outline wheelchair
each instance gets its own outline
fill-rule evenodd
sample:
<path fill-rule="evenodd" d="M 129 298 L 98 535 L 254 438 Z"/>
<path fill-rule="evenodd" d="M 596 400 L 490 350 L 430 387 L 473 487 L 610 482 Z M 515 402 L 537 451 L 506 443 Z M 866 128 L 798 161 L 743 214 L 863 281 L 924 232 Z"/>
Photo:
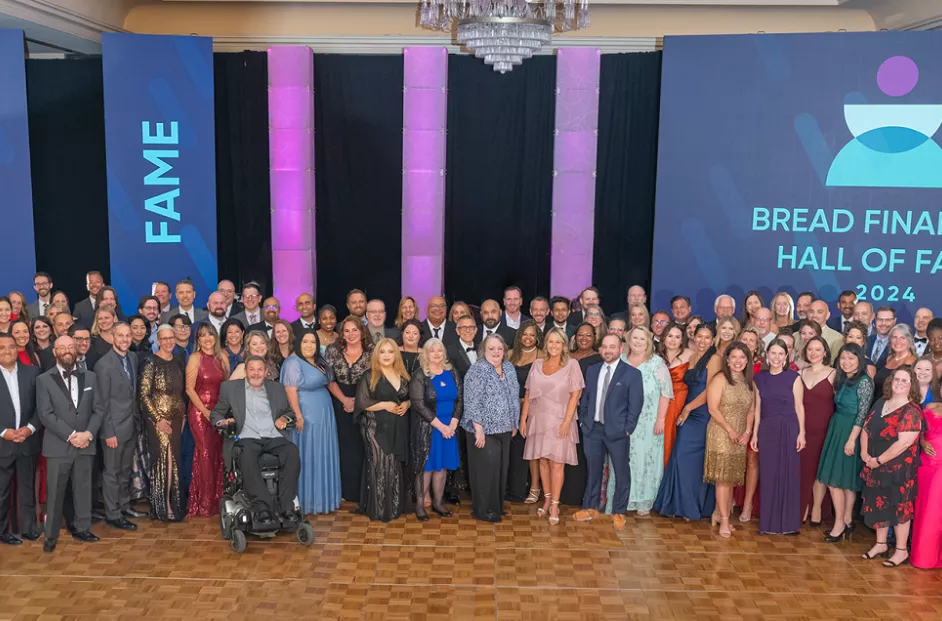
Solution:
<path fill-rule="evenodd" d="M 227 425 L 216 425 L 217 430 L 223 437 L 223 456 L 225 468 L 223 494 L 219 504 L 220 526 L 222 538 L 229 541 L 233 551 L 240 554 L 247 549 L 247 533 L 262 538 L 274 538 L 279 532 L 293 530 L 299 543 L 306 547 L 314 544 L 314 530 L 301 511 L 297 498 L 294 502 L 294 512 L 287 520 L 279 515 L 273 515 L 274 521 L 270 523 L 259 523 L 255 521 L 251 509 L 252 505 L 251 500 L 242 488 L 242 477 L 237 465 L 242 451 L 236 444 L 236 426 L 234 422 Z M 271 507 L 278 507 L 280 464 L 275 456 L 263 453 L 259 458 L 259 466 L 268 491 L 271 496 Z M 290 416 L 289 429 L 294 427 L 294 419 Z"/>

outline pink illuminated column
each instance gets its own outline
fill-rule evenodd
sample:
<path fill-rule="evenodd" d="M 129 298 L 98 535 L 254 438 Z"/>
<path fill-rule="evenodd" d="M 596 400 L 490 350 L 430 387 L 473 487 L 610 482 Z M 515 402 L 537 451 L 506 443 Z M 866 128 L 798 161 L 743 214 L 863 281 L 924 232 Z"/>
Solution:
<path fill-rule="evenodd" d="M 598 111 L 598 101 L 600 66 L 600 51 L 595 48 L 559 48 L 557 55 L 556 121 L 555 126 L 553 186 L 553 225 L 551 255 L 551 294 L 575 297 L 584 288 L 592 283 Z"/>
<path fill-rule="evenodd" d="M 419 309 L 424 309 L 430 297 L 441 295 L 443 291 L 444 213 L 447 89 L 447 50 L 442 47 L 409 47 L 404 50 L 402 229 L 402 294 L 414 296 Z"/>
<path fill-rule="evenodd" d="M 302 292 L 314 292 L 315 259 L 314 202 L 314 128 L 313 51 L 307 46 L 271 47 L 268 51 L 272 252 L 274 294 L 282 304 L 282 317 L 290 321 L 296 318 L 295 299 Z"/>

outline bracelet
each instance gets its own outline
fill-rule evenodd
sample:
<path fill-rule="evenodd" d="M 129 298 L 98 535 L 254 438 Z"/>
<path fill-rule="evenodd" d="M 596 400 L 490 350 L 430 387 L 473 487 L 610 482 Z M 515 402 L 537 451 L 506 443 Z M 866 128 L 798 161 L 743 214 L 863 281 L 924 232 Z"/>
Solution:
<path fill-rule="evenodd" d="M 878 466 L 882 466 L 883 465 L 879 458 L 880 457 L 874 457 L 874 458 L 878 464 Z"/>

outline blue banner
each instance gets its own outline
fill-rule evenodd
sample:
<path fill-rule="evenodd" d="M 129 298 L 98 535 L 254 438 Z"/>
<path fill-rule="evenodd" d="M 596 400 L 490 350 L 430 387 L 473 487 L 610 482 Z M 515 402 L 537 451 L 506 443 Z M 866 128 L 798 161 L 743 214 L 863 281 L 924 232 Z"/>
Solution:
<path fill-rule="evenodd" d="M 184 277 L 192 279 L 197 293 L 196 305 L 201 306 L 217 285 L 214 108 L 212 40 L 204 37 L 119 34 L 103 34 L 103 65 L 111 272 L 111 282 L 126 307 L 136 304 L 139 297 L 150 293 L 153 282 L 160 280 L 173 284 Z"/>
<path fill-rule="evenodd" d="M 667 37 L 664 45 L 653 273 L 653 307 L 666 308 L 673 293 L 692 296 L 695 310 L 711 316 L 716 295 L 729 292 L 741 304 L 745 290 L 758 289 L 768 303 L 775 292 L 815 291 L 833 305 L 842 290 L 851 290 L 875 306 L 892 305 L 906 321 L 918 307 L 942 308 L 942 154 L 937 133 L 942 122 L 942 32 L 883 32 L 871 33 Z"/>
<path fill-rule="evenodd" d="M 0 30 L 0 187 L 2 194 L 0 201 L 0 219 L 4 236 L 3 248 L 6 259 L 0 274 L 0 296 L 12 291 L 24 292 L 31 299 L 33 277 L 36 270 L 35 239 L 34 233 L 25 66 L 24 32 L 20 30 Z"/>

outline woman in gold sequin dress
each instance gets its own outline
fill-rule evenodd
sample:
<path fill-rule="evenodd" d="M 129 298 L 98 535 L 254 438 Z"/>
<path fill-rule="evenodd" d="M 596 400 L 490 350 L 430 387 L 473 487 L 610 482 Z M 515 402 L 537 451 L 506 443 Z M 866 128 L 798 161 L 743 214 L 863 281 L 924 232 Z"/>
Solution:
<path fill-rule="evenodd" d="M 175 341 L 173 328 L 165 324 L 160 326 L 157 333 L 158 352 L 144 363 L 139 388 L 140 406 L 147 433 L 151 457 L 150 488 L 150 515 L 152 519 L 168 522 L 181 521 L 187 512 L 182 499 L 179 469 L 180 453 L 180 439 L 186 411 L 184 398 L 185 386 L 185 374 L 182 362 L 173 356 Z"/>
<path fill-rule="evenodd" d="M 729 523 L 733 487 L 743 484 L 746 470 L 746 446 L 750 439 L 753 424 L 754 406 L 753 381 L 753 365 L 748 348 L 740 342 L 734 342 L 728 346 L 723 355 L 721 370 L 711 381 L 707 389 L 707 404 L 711 417 L 707 430 L 703 480 L 716 486 L 716 508 L 712 520 L 713 525 L 720 523 L 719 535 L 729 538 L 732 530 Z"/>

